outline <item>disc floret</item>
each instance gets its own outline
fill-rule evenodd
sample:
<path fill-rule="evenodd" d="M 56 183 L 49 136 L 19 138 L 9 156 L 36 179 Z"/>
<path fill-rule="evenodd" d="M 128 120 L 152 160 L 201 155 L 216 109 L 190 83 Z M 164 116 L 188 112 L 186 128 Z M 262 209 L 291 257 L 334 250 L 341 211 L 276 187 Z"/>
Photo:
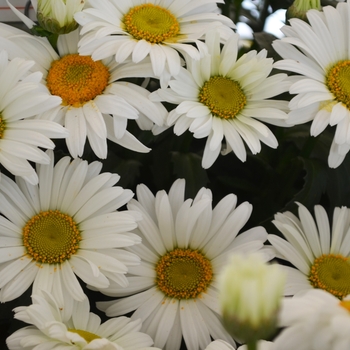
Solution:
<path fill-rule="evenodd" d="M 172 251 L 168 252 L 160 258 L 156 266 L 156 271 L 157 275 L 156 279 L 156 283 L 159 289 L 168 297 L 180 299 L 192 299 L 198 297 L 201 293 L 205 292 L 208 286 L 211 282 L 213 278 L 213 272 L 211 262 L 201 253 L 197 250 L 177 248 Z"/>
<path fill-rule="evenodd" d="M 139 40 L 145 40 L 153 44 L 158 44 L 175 37 L 180 33 L 180 26 L 175 16 L 168 10 L 162 7 L 149 3 L 133 7 L 124 17 L 123 21 L 126 31 L 136 39 Z"/>
<path fill-rule="evenodd" d="M 340 102 L 346 106 L 346 108 L 350 110 L 350 60 L 345 60 L 339 62 L 330 68 L 326 77 L 326 84 L 328 88 L 333 94 L 338 102 Z"/>
<path fill-rule="evenodd" d="M 62 99 L 62 104 L 66 106 L 80 107 L 86 103 L 92 100 L 97 96 L 102 94 L 106 87 L 107 87 L 110 75 L 108 68 L 100 61 L 93 61 L 90 56 L 81 56 L 77 54 L 70 54 L 52 62 L 51 67 L 46 78 L 48 87 L 52 95 L 60 96 Z"/>
<path fill-rule="evenodd" d="M 339 298 L 342 298 L 349 294 L 350 294 L 350 268 L 349 259 L 341 255 L 327 254 L 329 255 L 324 254 L 316 259 L 311 267 L 309 277 L 310 282 L 313 287 L 325 290 L 330 293 Z"/>
<path fill-rule="evenodd" d="M 79 243 L 81 239 L 81 235 L 77 225 L 72 218 L 72 217 L 57 210 L 50 210 L 46 211 L 43 211 L 31 218 L 26 224 L 23 229 L 23 244 L 27 250 L 27 254 L 37 262 L 51 264 L 62 263 L 76 253 L 79 248 Z"/>
<path fill-rule="evenodd" d="M 243 109 L 247 102 L 246 96 L 243 91 L 238 82 L 223 76 L 212 76 L 209 80 L 205 82 L 199 92 L 198 99 L 201 103 L 208 107 L 212 114 L 217 117 L 225 119 L 232 119 Z"/>

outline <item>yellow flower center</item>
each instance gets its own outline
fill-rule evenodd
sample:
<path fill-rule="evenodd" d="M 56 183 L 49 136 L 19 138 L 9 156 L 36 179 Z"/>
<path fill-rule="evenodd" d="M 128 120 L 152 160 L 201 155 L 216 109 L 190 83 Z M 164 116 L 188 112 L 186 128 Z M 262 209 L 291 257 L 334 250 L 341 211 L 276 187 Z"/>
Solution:
<path fill-rule="evenodd" d="M 350 266 L 349 262 L 347 258 L 341 255 L 336 255 L 330 254 L 328 255 L 323 255 L 315 259 L 310 271 L 309 280 L 311 284 L 314 288 L 319 288 L 325 290 L 330 293 L 339 298 L 342 298 L 349 294 L 350 294 Z"/>
<path fill-rule="evenodd" d="M 326 84 L 328 88 L 333 94 L 338 102 L 342 103 L 350 110 L 350 60 L 346 61 L 341 61 L 334 65 L 328 72 L 326 79 Z"/>
<path fill-rule="evenodd" d="M 199 93 L 199 101 L 208 107 L 213 115 L 220 118 L 229 119 L 233 118 L 243 109 L 246 104 L 246 97 L 238 82 L 222 76 L 212 76 L 202 87 Z"/>
<path fill-rule="evenodd" d="M 62 99 L 62 104 L 66 106 L 80 107 L 87 102 L 92 100 L 103 92 L 107 85 L 110 75 L 108 68 L 100 61 L 93 61 L 90 56 L 81 56 L 77 54 L 70 54 L 52 62 L 52 63 L 47 76 L 47 86 L 52 95 L 60 96 Z"/>
<path fill-rule="evenodd" d="M 5 121 L 1 115 L 1 112 L 0 114 L 0 139 L 2 139 L 4 135 L 4 132 L 6 128 L 6 124 Z"/>
<path fill-rule="evenodd" d="M 139 40 L 143 39 L 151 43 L 157 44 L 177 36 L 180 30 L 180 26 L 175 16 L 166 9 L 149 3 L 131 8 L 129 12 L 124 15 L 123 22 L 125 26 L 125 31 L 132 35 L 135 39 Z"/>
<path fill-rule="evenodd" d="M 157 275 L 156 279 L 156 283 L 159 289 L 167 296 L 172 298 L 185 299 L 196 298 L 200 293 L 205 292 L 213 277 L 213 273 L 211 263 L 206 257 L 196 250 L 188 249 L 182 249 L 178 248 L 167 253 L 161 257 L 156 266 L 156 271 Z"/>
<path fill-rule="evenodd" d="M 77 333 L 78 334 L 88 342 L 86 343 L 90 343 L 92 340 L 97 339 L 101 339 L 101 337 L 95 334 L 91 333 L 87 331 L 76 329 L 68 329 L 69 332 Z"/>
<path fill-rule="evenodd" d="M 61 263 L 68 259 L 77 252 L 81 238 L 80 232 L 74 220 L 68 215 L 62 213 L 58 210 L 50 210 L 41 212 L 30 219 L 23 228 L 23 243 L 27 250 L 27 253 L 35 260 L 42 263 L 48 263 L 50 264 Z"/>

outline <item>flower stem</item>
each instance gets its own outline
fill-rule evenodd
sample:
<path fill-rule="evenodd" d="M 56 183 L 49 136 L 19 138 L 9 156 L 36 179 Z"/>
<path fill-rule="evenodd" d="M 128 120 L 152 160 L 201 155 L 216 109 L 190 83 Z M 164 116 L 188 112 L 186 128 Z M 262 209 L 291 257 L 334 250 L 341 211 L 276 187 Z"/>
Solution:
<path fill-rule="evenodd" d="M 248 349 L 249 350 L 257 350 L 257 341 L 255 340 L 251 342 L 249 342 L 246 344 Z"/>
<path fill-rule="evenodd" d="M 52 33 L 49 37 L 48 35 L 48 39 L 51 45 L 56 52 L 58 52 L 57 43 L 59 35 L 54 33 Z"/>

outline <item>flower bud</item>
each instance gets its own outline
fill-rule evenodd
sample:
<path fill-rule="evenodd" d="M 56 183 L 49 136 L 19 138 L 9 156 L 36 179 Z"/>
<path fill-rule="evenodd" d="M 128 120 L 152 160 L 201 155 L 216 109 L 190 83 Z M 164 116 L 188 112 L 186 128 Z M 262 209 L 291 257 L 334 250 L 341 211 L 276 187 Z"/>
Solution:
<path fill-rule="evenodd" d="M 219 280 L 220 300 L 224 326 L 231 336 L 241 342 L 247 343 L 255 342 L 260 339 L 265 339 L 271 336 L 276 330 L 277 318 L 285 283 L 285 275 L 280 266 L 276 265 L 268 265 L 259 254 L 253 254 L 246 256 L 236 254 L 231 256 L 229 264 L 224 268 Z"/>
<path fill-rule="evenodd" d="M 69 33 L 77 28 L 78 26 L 77 22 L 74 19 L 74 14 L 82 10 L 85 4 L 85 0 L 38 0 L 37 13 L 37 18 L 39 23 L 41 27 L 51 33 L 58 34 L 65 34 Z"/>
<path fill-rule="evenodd" d="M 292 5 L 288 8 L 286 14 L 286 18 L 287 20 L 291 18 L 298 18 L 307 22 L 308 22 L 307 17 L 306 15 L 308 10 L 312 9 L 321 10 L 321 5 L 320 0 L 295 0 Z"/>

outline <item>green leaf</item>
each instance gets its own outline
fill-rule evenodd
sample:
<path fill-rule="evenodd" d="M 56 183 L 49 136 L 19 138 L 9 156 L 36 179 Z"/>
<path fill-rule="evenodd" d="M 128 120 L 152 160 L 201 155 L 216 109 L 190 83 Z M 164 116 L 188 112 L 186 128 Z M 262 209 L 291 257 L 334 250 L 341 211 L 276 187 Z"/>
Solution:
<path fill-rule="evenodd" d="M 296 208 L 294 203 L 299 202 L 308 208 L 312 210 L 313 206 L 319 203 L 322 196 L 325 193 L 327 185 L 327 175 L 328 167 L 326 163 L 320 160 L 316 159 L 307 159 L 299 157 L 303 165 L 303 168 L 305 172 L 304 183 L 301 189 L 292 199 L 286 206 L 282 211 L 288 210 L 295 211 Z"/>

